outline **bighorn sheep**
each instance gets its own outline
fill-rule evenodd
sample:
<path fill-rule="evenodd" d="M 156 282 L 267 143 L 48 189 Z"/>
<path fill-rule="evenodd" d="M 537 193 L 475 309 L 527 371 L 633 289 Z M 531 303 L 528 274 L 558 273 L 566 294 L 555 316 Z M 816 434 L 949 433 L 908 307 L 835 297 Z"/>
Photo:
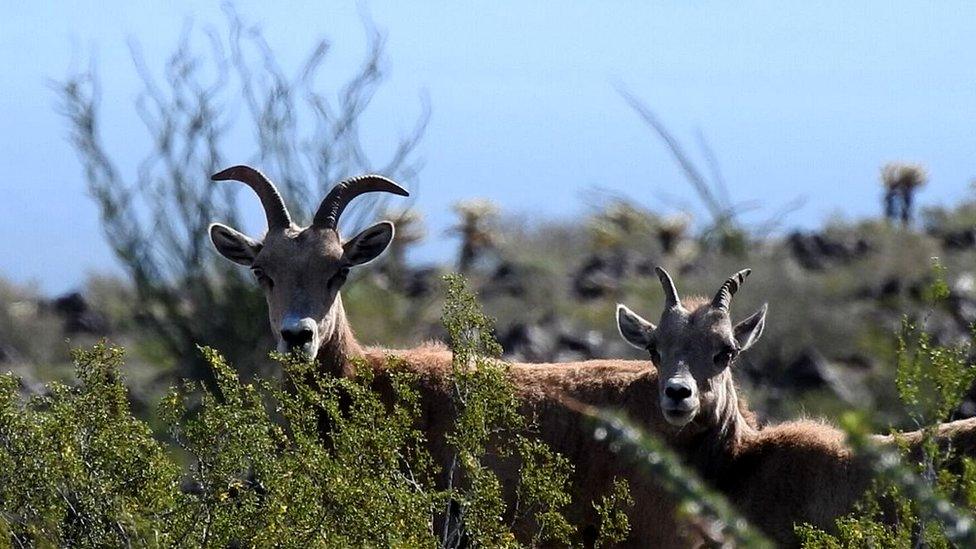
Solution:
<path fill-rule="evenodd" d="M 837 518 L 847 513 L 871 482 L 871 471 L 848 450 L 843 432 L 824 422 L 804 420 L 761 427 L 738 395 L 732 373 L 738 355 L 757 342 L 765 326 L 767 305 L 735 325 L 730 318 L 731 300 L 750 272 L 747 268 L 728 278 L 713 299 L 696 298 L 681 300 L 672 279 L 664 269 L 656 269 L 666 296 L 665 308 L 656 327 L 623 305 L 617 306 L 617 323 L 621 336 L 633 346 L 648 351 L 658 371 L 658 400 L 660 412 L 668 424 L 663 431 L 673 446 L 707 479 L 726 495 L 754 523 L 781 544 L 796 544 L 793 525 L 805 522 L 830 530 Z M 976 418 L 941 425 L 937 437 L 965 455 L 976 455 Z M 901 434 L 909 445 L 919 446 L 921 435 L 917 432 Z M 891 443 L 892 436 L 876 436 L 876 443 Z"/>
<path fill-rule="evenodd" d="M 211 224 L 210 236 L 217 251 L 230 260 L 251 268 L 267 296 L 270 323 L 281 351 L 300 350 L 315 358 L 330 375 L 353 376 L 356 358 L 371 364 L 381 379 L 388 354 L 400 357 L 406 367 L 418 373 L 421 396 L 420 427 L 424 429 L 433 458 L 446 468 L 452 454 L 444 439 L 455 417 L 448 380 L 452 356 L 445 348 L 430 345 L 408 350 L 367 349 L 357 342 L 347 320 L 339 292 L 350 268 L 369 262 L 381 254 L 394 237 L 394 226 L 387 221 L 376 224 L 343 243 L 336 229 L 339 217 L 350 200 L 366 192 L 388 192 L 405 197 L 406 191 L 385 177 L 368 175 L 346 180 L 333 187 L 321 204 L 309 228 L 296 227 L 274 185 L 261 172 L 246 166 L 235 166 L 213 176 L 213 180 L 240 180 L 258 193 L 267 217 L 269 231 L 261 243 L 221 224 Z M 638 471 L 619 463 L 617 458 L 580 425 L 581 416 L 562 404 L 563 395 L 587 404 L 618 408 L 635 418 L 648 418 L 641 424 L 649 430 L 661 432 L 668 426 L 650 411 L 657 409 L 656 373 L 637 361 L 618 360 L 563 364 L 513 364 L 510 371 L 522 399 L 524 412 L 536 418 L 541 438 L 575 465 L 572 507 L 566 513 L 575 524 L 592 525 L 596 519 L 590 502 L 608 492 L 615 476 L 629 480 L 636 504 L 631 519 L 631 538 L 637 546 L 670 547 L 687 543 L 674 515 L 675 502 Z M 498 473 L 504 482 L 517 478 L 511 463 L 498 463 Z"/>
<path fill-rule="evenodd" d="M 714 300 L 680 300 L 671 278 L 662 269 L 659 273 L 667 298 L 667 307 L 657 328 L 621 305 L 617 313 L 620 332 L 628 342 L 650 351 L 657 370 L 640 361 L 604 360 L 565 364 L 513 364 L 510 370 L 523 399 L 525 412 L 536 417 L 541 438 L 575 464 L 574 506 L 567 513 L 576 524 L 592 524 L 595 518 L 589 502 L 606 492 L 614 476 L 629 480 L 635 500 L 630 541 L 635 545 L 668 547 L 688 544 L 674 516 L 674 501 L 650 480 L 620 462 L 580 426 L 580 415 L 561 404 L 564 396 L 586 404 L 621 409 L 649 431 L 665 436 L 700 472 L 726 493 L 758 526 L 782 542 L 793 541 L 793 523 L 803 521 L 829 527 L 834 518 L 846 512 L 868 481 L 866 471 L 849 453 L 838 430 L 820 422 L 802 421 L 761 428 L 737 396 L 730 371 L 737 355 L 760 339 L 765 322 L 766 306 L 734 327 L 729 316 L 730 300 L 749 271 L 739 273 L 725 282 Z M 250 186 L 260 197 L 270 229 L 261 243 L 219 223 L 209 228 L 213 245 L 229 260 L 250 267 L 267 295 L 269 318 L 280 351 L 303 350 L 334 376 L 353 376 L 356 359 L 364 360 L 381 375 L 388 354 L 398 356 L 419 375 L 422 407 L 419 420 L 427 435 L 432 456 L 443 466 L 450 455 L 444 436 L 454 421 L 448 382 L 452 355 L 443 347 L 425 346 L 409 350 L 365 349 L 354 339 L 339 293 L 350 267 L 365 264 L 380 255 L 395 236 L 392 223 L 380 222 L 343 243 L 336 229 L 339 217 L 352 198 L 368 192 L 408 193 L 390 180 L 377 176 L 363 176 L 338 183 L 322 202 L 309 228 L 296 227 L 274 185 L 255 169 L 241 165 L 215 174 L 214 180 L 238 180 Z M 976 448 L 975 423 L 967 420 L 944 425 L 939 435 L 972 456 Z M 515 478 L 510 464 L 499 464 L 501 479 Z M 917 444 L 919 433 L 907 433 L 908 442 Z"/>

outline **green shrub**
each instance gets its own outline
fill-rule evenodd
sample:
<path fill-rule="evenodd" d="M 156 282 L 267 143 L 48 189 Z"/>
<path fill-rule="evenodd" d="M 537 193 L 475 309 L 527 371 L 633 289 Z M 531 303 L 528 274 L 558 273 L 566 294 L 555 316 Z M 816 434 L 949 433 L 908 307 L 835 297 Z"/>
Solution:
<path fill-rule="evenodd" d="M 534 437 L 532 420 L 519 414 L 516 393 L 491 332 L 493 327 L 460 277 L 450 277 L 444 321 L 454 351 L 453 382 L 457 420 L 447 439 L 456 453 L 450 471 L 438 471 L 426 448 L 425 434 L 416 428 L 420 403 L 414 375 L 391 357 L 380 380 L 364 362 L 356 379 L 338 379 L 322 374 L 314 365 L 293 356 L 275 356 L 284 373 L 282 380 L 244 382 L 214 349 L 200 348 L 204 360 L 212 370 L 214 385 L 190 383 L 171 389 L 159 405 L 159 417 L 168 431 L 157 435 L 174 443 L 167 448 L 132 411 L 122 375 L 123 351 L 103 343 L 75 354 L 77 387 L 50 383 L 48 395 L 24 400 L 13 375 L 0 376 L 0 535 L 14 546 L 143 547 L 195 546 L 396 547 L 519 546 L 519 542 L 571 544 L 575 529 L 560 512 L 571 502 L 567 490 L 573 470 L 569 462 Z M 601 538 L 614 541 L 627 536 L 627 521 L 618 508 L 629 499 L 624 486 L 616 486 L 597 506 L 607 525 Z M 499 456 L 520 462 L 513 509 L 508 508 L 502 481 L 492 468 Z M 447 473 L 450 483 L 442 488 L 433 479 Z"/>
<path fill-rule="evenodd" d="M 971 512 L 976 508 L 976 461 L 968 457 L 955 456 L 951 447 L 941 448 L 935 436 L 940 423 L 950 419 L 953 411 L 957 409 L 976 378 L 976 367 L 969 361 L 974 352 L 972 340 L 961 344 L 937 343 L 925 329 L 924 321 L 912 321 L 906 315 L 897 339 L 896 385 L 901 402 L 912 421 L 922 429 L 921 455 L 910 455 L 907 445 L 902 445 L 901 454 L 872 445 L 866 435 L 868 422 L 861 414 L 849 414 L 843 423 L 850 445 L 872 466 L 877 478 L 853 513 L 836 521 L 837 533 L 823 532 L 808 525 L 799 526 L 797 531 L 805 547 L 936 547 L 973 546 L 976 542 L 976 530 Z M 924 290 L 924 298 L 934 307 L 942 306 L 950 295 L 945 279 L 946 269 L 936 260 L 933 266 L 933 282 Z"/>
<path fill-rule="evenodd" d="M 454 478 L 466 479 L 465 489 L 450 494 L 458 505 L 462 523 L 447 535 L 448 539 L 467 537 L 476 545 L 493 546 L 511 545 L 513 540 L 507 523 L 499 520 L 506 514 L 503 487 L 483 458 L 489 454 L 505 457 L 517 456 L 521 464 L 516 506 L 512 522 L 528 517 L 538 523 L 532 542 L 554 541 L 568 544 L 574 530 L 559 510 L 571 502 L 567 490 L 573 468 L 566 459 L 554 453 L 543 443 L 528 437 L 533 428 L 520 413 L 516 390 L 508 374 L 508 365 L 498 359 L 502 350 L 493 335 L 493 322 L 482 313 L 480 306 L 460 275 L 446 276 L 447 294 L 443 322 L 453 352 L 452 377 L 458 416 L 448 441 L 457 451 L 448 474 L 450 486 L 458 486 Z"/>
<path fill-rule="evenodd" d="M 121 380 L 122 351 L 100 344 L 88 351 L 75 351 L 78 387 L 69 387 L 55 382 L 47 386 L 50 394 L 23 402 L 19 396 L 19 381 L 11 375 L 0 376 L 0 534 L 14 545 L 99 547 L 132 545 L 155 546 L 165 541 L 165 532 L 159 526 L 179 503 L 179 467 L 154 438 L 149 428 L 131 414 L 125 389 Z"/>
<path fill-rule="evenodd" d="M 337 379 L 319 374 L 311 365 L 290 357 L 279 357 L 292 391 L 272 383 L 242 384 L 230 367 L 211 348 L 203 351 L 217 378 L 219 394 L 176 389 L 162 402 L 163 415 L 171 426 L 170 434 L 190 459 L 189 484 L 192 494 L 184 495 L 165 528 L 194 545 L 224 546 L 233 542 L 250 546 L 269 546 L 286 542 L 293 545 L 376 546 L 422 546 L 431 544 L 431 512 L 440 494 L 430 488 L 430 463 L 422 449 L 423 436 L 413 427 L 418 400 L 405 375 L 393 375 L 394 403 L 388 408 L 371 389 L 372 377 L 368 369 L 356 380 Z M 319 410 L 330 419 L 329 445 L 323 444 L 319 427 Z"/>

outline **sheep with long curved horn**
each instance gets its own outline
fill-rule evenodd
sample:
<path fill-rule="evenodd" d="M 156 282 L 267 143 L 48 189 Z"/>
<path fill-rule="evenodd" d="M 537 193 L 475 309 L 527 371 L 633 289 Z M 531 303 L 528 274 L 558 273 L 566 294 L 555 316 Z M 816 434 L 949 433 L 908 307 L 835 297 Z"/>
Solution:
<path fill-rule="evenodd" d="M 365 175 L 344 180 L 331 190 L 321 204 L 310 227 L 302 228 L 293 225 L 284 202 L 271 181 L 257 170 L 248 166 L 234 166 L 211 176 L 216 181 L 234 179 L 251 186 L 260 198 L 268 219 L 269 231 L 261 242 L 216 222 L 210 226 L 211 239 L 218 252 L 232 261 L 250 268 L 267 292 L 271 321 L 281 351 L 301 350 L 314 357 L 324 344 L 349 337 L 339 291 L 350 269 L 373 260 L 386 249 L 394 237 L 395 231 L 392 223 L 384 221 L 371 226 L 344 242 L 336 230 L 338 219 L 349 202 L 359 195 L 370 192 L 387 192 L 408 197 L 408 192 L 391 180 L 377 175 Z M 302 291 L 303 285 L 322 282 Z"/>
<path fill-rule="evenodd" d="M 244 183 L 253 189 L 260 199 L 268 222 L 269 230 L 278 229 L 285 229 L 291 226 L 291 218 L 284 201 L 273 183 L 261 172 L 249 166 L 239 165 L 221 171 L 210 177 L 214 181 L 234 180 Z"/>
<path fill-rule="evenodd" d="M 384 177 L 372 174 L 368 174 L 344 180 L 333 187 L 321 203 L 313 219 L 312 227 L 319 229 L 336 229 L 339 218 L 346 207 L 353 199 L 363 194 L 371 192 L 387 192 L 401 196 L 409 196 L 408 192 L 394 182 Z"/>

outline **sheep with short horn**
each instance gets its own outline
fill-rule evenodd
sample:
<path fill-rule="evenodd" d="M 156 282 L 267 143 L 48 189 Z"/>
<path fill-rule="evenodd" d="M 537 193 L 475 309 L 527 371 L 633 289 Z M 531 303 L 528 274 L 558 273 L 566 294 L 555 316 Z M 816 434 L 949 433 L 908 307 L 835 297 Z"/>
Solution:
<path fill-rule="evenodd" d="M 669 274 L 659 267 L 657 271 L 667 298 L 659 324 L 650 323 L 622 304 L 616 309 L 619 334 L 631 345 L 647 351 L 657 370 L 659 414 L 666 420 L 665 437 L 699 473 L 727 496 L 751 521 L 781 544 L 796 544 L 794 524 L 810 523 L 820 528 L 833 529 L 836 519 L 850 512 L 871 482 L 871 470 L 847 448 L 843 432 L 827 423 L 807 420 L 760 426 L 739 396 L 732 376 L 738 356 L 756 343 L 766 328 L 767 304 L 737 324 L 731 321 L 731 301 L 751 271 L 746 268 L 726 279 L 712 300 L 697 298 L 681 300 Z M 976 456 L 976 418 L 943 424 L 937 436 L 941 444 L 950 444 L 962 455 Z M 898 435 L 918 453 L 921 436 L 919 431 Z M 877 443 L 892 444 L 892 436 L 875 436 Z"/>

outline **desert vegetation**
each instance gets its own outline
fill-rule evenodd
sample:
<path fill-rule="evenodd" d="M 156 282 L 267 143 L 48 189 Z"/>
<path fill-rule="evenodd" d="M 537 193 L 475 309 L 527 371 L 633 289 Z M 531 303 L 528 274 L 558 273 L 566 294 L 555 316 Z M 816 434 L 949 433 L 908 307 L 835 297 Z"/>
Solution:
<path fill-rule="evenodd" d="M 680 445 L 672 448 L 658 426 L 649 434 L 617 412 L 569 403 L 584 421 L 575 426 L 642 476 L 606 483 L 606 492 L 591 500 L 598 523 L 587 530 L 568 518 L 579 459 L 570 460 L 540 441 L 539 429 L 551 427 L 520 414 L 518 376 L 495 357 L 500 351 L 491 326 L 461 278 L 448 278 L 443 325 L 451 345 L 456 420 L 444 440 L 455 450 L 447 487 L 435 479 L 443 473 L 418 426 L 425 405 L 416 370 L 391 353 L 382 367 L 361 362 L 354 377 L 336 377 L 295 356 L 276 355 L 282 377 L 245 383 L 214 349 L 199 349 L 213 371 L 216 390 L 201 382 L 172 387 L 156 404 L 162 427 L 155 430 L 135 415 L 124 381 L 123 350 L 102 343 L 74 352 L 76 370 L 73 384 L 50 383 L 36 396 L 24 398 L 20 379 L 9 373 L 2 378 L 0 457 L 4 462 L 3 533 L 14 545 L 259 545 L 282 539 L 325 545 L 492 546 L 516 544 L 611 545 L 627 540 L 634 519 L 648 508 L 633 506 L 655 490 L 669 499 L 677 514 L 673 522 L 656 515 L 654 523 L 690 542 L 766 546 L 761 527 L 751 527 L 721 492 L 699 478 L 694 459 L 686 463 Z M 907 412 L 923 429 L 882 439 L 865 437 L 865 417 L 847 414 L 842 420 L 854 452 L 877 477 L 851 513 L 820 529 L 798 522 L 797 534 L 804 545 L 818 547 L 926 543 L 966 545 L 972 538 L 973 428 L 965 421 L 965 437 L 955 437 L 941 422 L 957 410 L 975 376 L 968 362 L 969 345 L 935 344 L 925 326 L 906 321 L 897 343 L 897 389 Z M 949 297 L 939 267 L 924 294 L 933 306 Z M 497 457 L 518 456 L 518 472 L 513 477 Z M 330 417 L 328 441 L 322 439 L 321 413 Z M 376 371 L 382 371 L 387 389 L 376 392 Z"/>
<path fill-rule="evenodd" d="M 94 274 L 74 292 L 54 297 L 0 280 L 0 371 L 0 447 L 0 540 L 12 546 L 489 546 L 624 546 L 652 540 L 712 546 L 967 547 L 975 544 L 976 478 L 972 422 L 946 423 L 976 417 L 972 344 L 976 309 L 976 194 L 948 207 L 918 208 L 918 195 L 938 183 L 920 164 L 899 161 L 880 166 L 877 180 L 860 182 L 879 190 L 878 216 L 861 219 L 832 218 L 815 230 L 790 230 L 789 207 L 756 226 L 745 225 L 707 142 L 696 156 L 636 94 L 621 89 L 622 98 L 647 125 L 649 142 L 666 147 L 701 200 L 705 218 L 594 193 L 585 218 L 521 220 L 478 196 L 456 205 L 455 252 L 430 265 L 411 261 L 411 248 L 426 237 L 422 212 L 374 192 L 348 205 L 341 232 L 384 242 L 357 259 L 376 260 L 364 270 L 342 265 L 344 317 L 366 349 L 348 371 L 323 369 L 299 355 L 272 353 L 277 335 L 268 328 L 267 281 L 217 256 L 207 238 L 210 222 L 241 223 L 236 184 L 210 182 L 211 174 L 238 162 L 257 165 L 280 185 L 289 226 L 317 223 L 315 206 L 336 181 L 374 171 L 411 188 L 423 185 L 418 154 L 430 109 L 422 98 L 416 122 L 381 160 L 365 154 L 358 122 L 384 77 L 384 35 L 366 24 L 367 52 L 360 69 L 340 83 L 323 76 L 329 43 L 314 43 L 296 76 L 281 68 L 259 31 L 230 10 L 224 31 L 206 33 L 208 49 L 184 37 L 161 72 L 145 65 L 134 42 L 133 67 L 146 86 L 135 107 L 153 140 L 135 175 L 127 176 L 103 141 L 97 73 L 72 73 L 55 86 L 59 105 L 122 275 Z M 659 266 L 674 274 L 684 295 L 713 295 L 724 276 L 750 267 L 749 290 L 736 293 L 734 311 L 762 311 L 761 341 L 735 359 L 732 405 L 742 402 L 741 427 L 758 441 L 790 420 L 830 439 L 829 452 L 844 459 L 816 466 L 807 482 L 847 483 L 843 501 L 820 506 L 815 485 L 802 493 L 822 513 L 794 512 L 796 489 L 772 523 L 757 502 L 791 472 L 759 467 L 732 484 L 673 434 L 656 398 L 657 375 L 646 344 L 634 348 L 620 339 L 614 317 L 617 302 L 645 312 L 669 309 L 677 298 L 659 284 Z M 580 388 L 589 372 L 628 360 L 619 385 L 647 383 L 646 399 L 590 399 L 542 390 L 545 383 Z M 230 129 L 251 131 L 253 148 L 243 153 L 229 148 Z M 243 96 L 246 116 L 231 123 L 222 98 Z M 825 449 L 820 439 L 790 448 L 800 462 Z M 436 375 L 412 362 L 411 356 L 435 357 Z M 839 464 L 847 477 L 821 475 Z"/>

